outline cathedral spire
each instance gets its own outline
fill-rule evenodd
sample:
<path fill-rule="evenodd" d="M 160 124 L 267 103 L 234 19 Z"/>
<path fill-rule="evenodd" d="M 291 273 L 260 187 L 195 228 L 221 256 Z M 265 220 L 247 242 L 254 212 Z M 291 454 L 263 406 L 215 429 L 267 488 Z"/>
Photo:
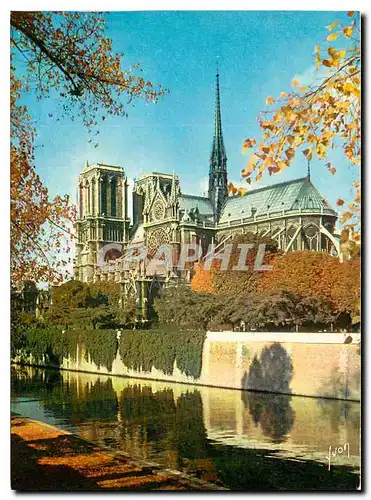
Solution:
<path fill-rule="evenodd" d="M 226 162 L 227 158 L 224 143 L 222 129 L 220 98 L 219 76 L 219 72 L 217 69 L 216 80 L 216 105 L 214 123 L 214 133 L 212 150 L 210 160 L 210 167 L 216 167 L 222 162 Z"/>
<path fill-rule="evenodd" d="M 223 139 L 221 115 L 220 95 L 219 76 L 219 72 L 217 69 L 216 78 L 216 105 L 214 123 L 214 132 L 211 156 L 210 157 L 209 182 L 209 198 L 213 204 L 216 220 L 220 219 L 219 218 L 222 206 L 227 196 L 227 157 Z"/>
<path fill-rule="evenodd" d="M 309 182 L 311 177 L 311 172 L 310 161 L 308 158 L 307 174 L 307 178 Z"/>

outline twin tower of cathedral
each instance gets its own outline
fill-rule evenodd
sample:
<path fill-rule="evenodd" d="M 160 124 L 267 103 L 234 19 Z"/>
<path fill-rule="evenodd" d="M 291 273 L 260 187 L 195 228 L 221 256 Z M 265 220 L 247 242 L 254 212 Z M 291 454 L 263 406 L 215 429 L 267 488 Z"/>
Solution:
<path fill-rule="evenodd" d="M 111 279 L 120 280 L 120 276 L 110 276 L 102 268 L 102 254 L 105 261 L 117 258 L 129 243 L 143 243 L 151 255 L 162 244 L 170 244 L 175 263 L 183 245 L 193 243 L 199 244 L 205 253 L 211 242 L 225 239 L 236 233 L 253 232 L 276 239 L 279 248 L 285 251 L 301 249 L 322 250 L 334 253 L 339 251 L 338 240 L 334 234 L 336 213 L 312 184 L 309 176 L 248 192 L 244 197 L 228 198 L 227 159 L 222 130 L 219 78 L 216 74 L 216 103 L 213 140 L 209 168 L 209 185 L 207 197 L 182 194 L 177 174 L 149 173 L 136 178 L 132 192 L 133 216 L 132 222 L 128 215 L 128 181 L 123 168 L 101 163 L 90 165 L 86 163 L 78 179 L 77 202 L 78 206 L 76 255 L 74 273 L 75 279 L 86 282 Z"/>

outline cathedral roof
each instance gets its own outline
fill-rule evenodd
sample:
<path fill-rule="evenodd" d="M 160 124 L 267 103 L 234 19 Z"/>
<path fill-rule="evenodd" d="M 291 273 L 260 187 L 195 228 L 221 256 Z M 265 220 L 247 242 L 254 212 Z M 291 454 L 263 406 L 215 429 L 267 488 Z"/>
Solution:
<path fill-rule="evenodd" d="M 179 196 L 179 210 L 185 210 L 190 211 L 190 210 L 198 208 L 198 210 L 201 215 L 212 216 L 214 212 L 212 204 L 209 198 L 184 194 Z"/>
<path fill-rule="evenodd" d="M 274 214 L 278 215 L 284 211 L 286 215 L 291 211 L 307 211 L 330 214 L 336 217 L 336 213 L 311 182 L 309 178 L 305 177 L 254 190 L 249 191 L 243 196 L 229 197 L 224 206 L 219 220 L 219 224 L 226 223 L 243 218 L 252 217 L 261 217 L 267 215 L 273 216 Z"/>

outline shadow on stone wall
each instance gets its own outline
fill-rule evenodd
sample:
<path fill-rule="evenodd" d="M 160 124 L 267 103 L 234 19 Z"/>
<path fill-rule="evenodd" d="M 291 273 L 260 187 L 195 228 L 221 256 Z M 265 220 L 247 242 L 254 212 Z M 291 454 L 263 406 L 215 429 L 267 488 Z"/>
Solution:
<path fill-rule="evenodd" d="M 265 347 L 262 351 L 259 359 L 255 356 L 249 368 L 249 373 L 245 372 L 242 381 L 242 389 L 247 390 L 264 391 L 285 394 L 291 394 L 290 384 L 293 376 L 293 367 L 290 356 L 284 348 L 279 343 L 275 343 L 269 347 Z"/>
<path fill-rule="evenodd" d="M 285 441 L 287 435 L 291 430 L 293 426 L 295 418 L 295 413 L 291 406 L 291 396 L 284 395 L 266 394 L 250 392 L 242 392 L 242 398 L 245 408 L 248 408 L 255 425 L 260 424 L 263 434 L 277 444 Z"/>

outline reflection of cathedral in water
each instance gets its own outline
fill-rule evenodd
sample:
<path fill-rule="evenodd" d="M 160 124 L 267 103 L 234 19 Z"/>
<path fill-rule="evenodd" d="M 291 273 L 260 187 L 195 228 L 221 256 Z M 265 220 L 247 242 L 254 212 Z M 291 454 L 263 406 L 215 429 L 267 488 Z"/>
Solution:
<path fill-rule="evenodd" d="M 174 265 L 173 274 L 179 276 L 175 265 L 185 244 L 199 244 L 205 254 L 210 243 L 216 241 L 221 244 L 235 234 L 250 232 L 275 239 L 280 249 L 287 251 L 306 249 L 339 253 L 339 243 L 335 234 L 336 213 L 311 182 L 310 173 L 305 177 L 249 191 L 243 197 L 228 197 L 227 158 L 222 129 L 219 78 L 217 74 L 216 81 L 216 105 L 212 146 L 209 164 L 209 184 L 207 197 L 183 193 L 178 175 L 154 172 L 136 178 L 132 194 L 133 204 L 133 218 L 131 222 L 128 213 L 128 181 L 123 168 L 99 163 L 92 165 L 86 164 L 79 177 L 78 186 L 78 216 L 77 220 L 78 238 L 76 246 L 75 278 L 84 281 L 114 280 L 123 282 L 126 270 L 106 271 L 98 264 L 102 250 L 109 244 L 111 253 L 104 256 L 106 260 L 118 257 L 129 243 L 145 244 L 151 256 L 162 243 L 170 246 Z"/>

